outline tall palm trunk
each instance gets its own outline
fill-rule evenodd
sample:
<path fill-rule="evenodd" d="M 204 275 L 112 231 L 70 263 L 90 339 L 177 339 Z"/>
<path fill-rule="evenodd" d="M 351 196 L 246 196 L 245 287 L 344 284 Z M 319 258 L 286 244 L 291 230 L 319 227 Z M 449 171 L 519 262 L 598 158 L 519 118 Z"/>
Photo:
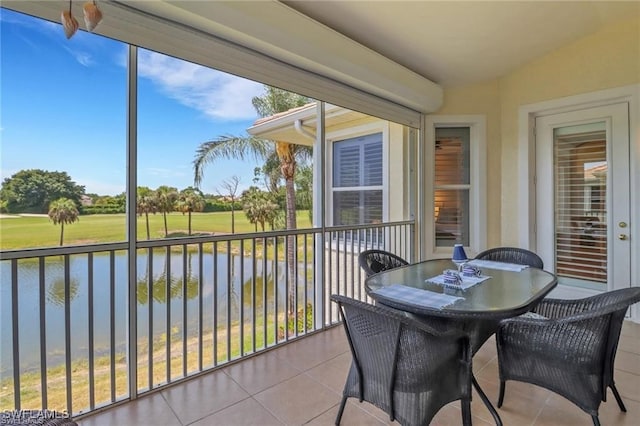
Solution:
<path fill-rule="evenodd" d="M 166 212 L 163 212 L 164 223 L 165 233 L 165 238 L 168 237 L 168 232 L 167 219 Z"/>
<path fill-rule="evenodd" d="M 286 198 L 286 226 L 289 231 L 297 228 L 296 219 L 295 192 L 294 180 L 296 165 L 294 154 L 293 145 L 283 142 L 277 142 L 276 147 L 277 153 L 281 163 L 281 171 L 285 180 Z M 287 253 L 288 275 L 289 288 L 288 299 L 288 310 L 290 315 L 296 315 L 296 302 L 295 298 L 297 289 L 296 284 L 295 244 L 296 240 L 295 236 L 289 235 L 287 238 Z"/>
<path fill-rule="evenodd" d="M 64 227 L 64 222 L 61 222 L 61 231 L 59 245 L 62 246 L 63 246 Z"/>
<path fill-rule="evenodd" d="M 148 213 L 146 210 L 145 212 L 146 226 L 147 240 L 151 239 L 150 238 L 150 229 L 149 222 Z"/>
<path fill-rule="evenodd" d="M 192 232 L 192 228 L 191 223 L 192 225 L 191 218 L 191 212 L 189 209 L 188 214 L 188 235 L 191 236 Z"/>

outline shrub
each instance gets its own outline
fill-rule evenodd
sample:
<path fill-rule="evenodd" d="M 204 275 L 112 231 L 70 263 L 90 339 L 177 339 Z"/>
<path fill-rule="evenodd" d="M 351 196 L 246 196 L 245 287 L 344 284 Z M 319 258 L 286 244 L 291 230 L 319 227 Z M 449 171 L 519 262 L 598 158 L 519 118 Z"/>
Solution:
<path fill-rule="evenodd" d="M 311 303 L 308 303 L 306 307 L 306 320 L 304 309 L 299 309 L 297 312 L 297 334 L 301 334 L 305 332 L 305 330 L 309 331 L 313 330 L 314 326 L 313 315 L 313 307 Z M 288 321 L 288 335 L 296 335 L 295 318 L 289 316 Z M 279 327 L 278 338 L 279 340 L 285 338 L 284 330 L 282 326 Z"/>

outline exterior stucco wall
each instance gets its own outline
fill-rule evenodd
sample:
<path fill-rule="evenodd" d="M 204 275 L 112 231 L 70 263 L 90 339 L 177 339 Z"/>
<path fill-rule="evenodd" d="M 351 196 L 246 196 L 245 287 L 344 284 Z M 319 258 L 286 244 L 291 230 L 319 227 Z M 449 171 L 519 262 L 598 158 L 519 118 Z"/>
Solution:
<path fill-rule="evenodd" d="M 517 218 L 519 213 L 517 200 L 518 182 L 518 108 L 522 105 L 605 89 L 619 87 L 640 82 L 640 17 L 612 25 L 592 35 L 552 52 L 503 78 L 500 81 L 502 152 L 502 218 Z M 517 241 L 517 221 L 511 220 L 502 220 L 502 245 L 515 245 Z"/>
<path fill-rule="evenodd" d="M 487 185 L 487 204 L 489 211 L 487 217 L 487 246 L 495 246 L 500 244 L 501 219 L 498 213 L 500 204 L 501 170 L 501 157 L 496 154 L 501 152 L 500 121 L 500 99 L 498 82 L 495 80 L 462 88 L 445 90 L 443 107 L 436 114 L 441 115 L 462 115 L 481 114 L 486 116 L 487 161 L 486 165 Z"/>
<path fill-rule="evenodd" d="M 517 245 L 518 234 L 517 219 L 519 214 L 518 197 L 519 172 L 518 167 L 518 113 L 521 106 L 538 102 L 639 83 L 640 79 L 640 17 L 635 17 L 604 28 L 600 31 L 553 51 L 497 80 L 463 88 L 445 89 L 444 104 L 438 114 L 487 114 L 487 164 L 488 246 L 503 245 Z"/>

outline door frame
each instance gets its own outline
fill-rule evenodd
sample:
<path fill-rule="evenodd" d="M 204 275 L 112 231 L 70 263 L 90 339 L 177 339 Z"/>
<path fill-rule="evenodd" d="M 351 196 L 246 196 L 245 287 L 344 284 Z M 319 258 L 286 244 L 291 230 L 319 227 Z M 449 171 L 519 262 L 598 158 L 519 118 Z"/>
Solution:
<path fill-rule="evenodd" d="M 536 250 L 536 196 L 535 175 L 536 171 L 535 138 L 535 121 L 538 116 L 548 115 L 625 102 L 629 103 L 630 161 L 630 235 L 635 235 L 630 241 L 631 259 L 640 259 L 640 233 L 634 229 L 640 229 L 640 191 L 640 84 L 625 86 L 519 106 L 518 118 L 518 215 L 517 219 L 518 241 L 520 247 Z M 596 293 L 586 289 L 565 288 L 559 286 L 553 292 L 554 297 L 585 297 Z M 640 286 L 640 267 L 637 262 L 631 261 L 631 284 Z M 640 323 L 640 308 L 636 304 L 631 311 L 632 320 Z"/>

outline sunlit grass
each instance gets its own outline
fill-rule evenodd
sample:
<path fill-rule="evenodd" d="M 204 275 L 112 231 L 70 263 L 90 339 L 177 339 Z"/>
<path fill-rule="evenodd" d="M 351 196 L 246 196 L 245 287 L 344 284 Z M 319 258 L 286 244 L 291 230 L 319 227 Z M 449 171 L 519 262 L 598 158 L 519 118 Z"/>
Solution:
<path fill-rule="evenodd" d="M 7 250 L 58 246 L 60 235 L 60 225 L 54 225 L 47 216 L 21 216 L 0 218 L 0 250 Z M 63 245 L 75 245 L 126 241 L 126 216 L 122 214 L 111 214 L 109 215 L 92 215 L 80 216 L 80 220 L 73 224 L 65 226 Z M 231 212 L 217 212 L 213 213 L 192 213 L 192 234 L 226 234 L 231 232 Z M 188 215 L 173 212 L 167 216 L 167 224 L 169 236 L 181 236 L 188 235 Z M 165 238 L 163 215 L 157 214 L 149 216 L 150 239 Z M 248 222 L 243 212 L 235 212 L 235 233 L 244 233 L 255 232 L 255 226 Z M 138 216 L 137 221 L 137 229 L 138 240 L 147 240 L 145 216 Z M 302 229 L 310 227 L 308 211 L 297 211 L 297 218 L 298 228 Z"/>

